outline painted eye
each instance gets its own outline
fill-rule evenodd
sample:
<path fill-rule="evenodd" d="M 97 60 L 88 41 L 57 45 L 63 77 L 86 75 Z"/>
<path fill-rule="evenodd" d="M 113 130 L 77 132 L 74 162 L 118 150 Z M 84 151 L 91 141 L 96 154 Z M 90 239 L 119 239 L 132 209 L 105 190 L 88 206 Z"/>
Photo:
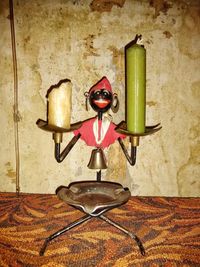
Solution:
<path fill-rule="evenodd" d="M 98 96 L 102 93 L 98 90 L 93 93 Z"/>
<path fill-rule="evenodd" d="M 102 94 L 104 95 L 102 96 L 108 97 L 109 95 L 109 91 L 105 90 L 103 90 Z"/>

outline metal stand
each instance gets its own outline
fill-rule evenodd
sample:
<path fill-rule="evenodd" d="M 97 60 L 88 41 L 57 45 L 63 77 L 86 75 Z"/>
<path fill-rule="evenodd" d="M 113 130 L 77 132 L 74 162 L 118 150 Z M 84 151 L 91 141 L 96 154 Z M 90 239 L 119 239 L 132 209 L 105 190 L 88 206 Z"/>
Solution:
<path fill-rule="evenodd" d="M 130 232 L 126 229 L 117 223 L 116 223 L 102 214 L 106 212 L 110 209 L 106 208 L 99 213 L 97 214 L 87 214 L 79 219 L 71 223 L 65 227 L 46 238 L 44 243 L 40 251 L 39 255 L 42 256 L 43 256 L 50 241 L 58 237 L 71 229 L 76 227 L 92 218 L 98 218 L 102 220 L 115 227 L 135 240 L 139 248 L 141 254 L 144 255 L 145 255 L 145 250 L 140 239 L 134 234 Z"/>

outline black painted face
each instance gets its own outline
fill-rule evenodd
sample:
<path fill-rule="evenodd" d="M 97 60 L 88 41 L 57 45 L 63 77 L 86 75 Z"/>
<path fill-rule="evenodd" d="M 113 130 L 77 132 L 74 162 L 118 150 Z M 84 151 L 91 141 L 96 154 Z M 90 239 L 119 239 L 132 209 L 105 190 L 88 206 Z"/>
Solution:
<path fill-rule="evenodd" d="M 113 98 L 113 96 L 111 92 L 105 89 L 99 89 L 101 90 L 96 90 L 92 91 L 89 97 L 89 101 L 92 108 L 97 112 L 105 112 L 109 110 L 112 104 Z"/>

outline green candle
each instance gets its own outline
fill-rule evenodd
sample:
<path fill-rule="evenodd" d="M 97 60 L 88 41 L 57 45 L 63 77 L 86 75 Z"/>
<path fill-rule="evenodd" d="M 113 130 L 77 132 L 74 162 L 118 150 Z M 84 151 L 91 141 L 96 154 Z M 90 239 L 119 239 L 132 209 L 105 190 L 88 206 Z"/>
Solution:
<path fill-rule="evenodd" d="M 126 96 L 126 110 L 127 130 L 132 133 L 145 133 L 145 124 L 146 102 L 146 51 L 144 47 L 138 44 L 134 44 L 132 45 L 127 45 L 125 52 L 126 54 L 126 91 L 127 89 Z"/>

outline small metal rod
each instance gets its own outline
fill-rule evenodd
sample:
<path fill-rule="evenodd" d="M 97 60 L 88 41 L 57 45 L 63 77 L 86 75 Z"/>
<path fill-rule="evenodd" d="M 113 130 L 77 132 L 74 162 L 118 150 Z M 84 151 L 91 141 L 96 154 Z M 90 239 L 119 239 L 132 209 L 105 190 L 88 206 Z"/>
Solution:
<path fill-rule="evenodd" d="M 130 156 L 121 138 L 118 138 L 118 140 L 124 154 L 131 166 L 134 166 L 136 162 L 136 157 L 137 147 L 132 145 L 131 146 L 131 154 Z"/>
<path fill-rule="evenodd" d="M 103 113 L 100 111 L 98 113 L 98 120 L 102 120 Z"/>
<path fill-rule="evenodd" d="M 133 239 L 135 240 L 139 248 L 142 255 L 145 255 L 145 250 L 140 239 L 134 234 L 130 232 L 126 229 L 117 223 L 115 222 L 103 215 L 100 215 L 99 218 L 100 218 L 104 221 L 115 227 L 120 230 L 124 233 L 128 235 Z"/>
<path fill-rule="evenodd" d="M 99 181 L 100 183 L 101 179 L 101 170 L 100 170 L 98 171 L 97 172 L 97 181 Z"/>
<path fill-rule="evenodd" d="M 68 231 L 73 228 L 92 218 L 92 216 L 90 215 L 86 215 L 77 220 L 65 227 L 51 235 L 47 238 L 46 238 L 44 243 L 40 251 L 39 255 L 42 256 L 44 255 L 46 248 L 49 242 L 54 239 L 65 233 L 67 231 Z"/>
<path fill-rule="evenodd" d="M 80 138 L 81 134 L 77 134 L 79 135 L 73 137 L 72 139 L 61 153 L 60 152 L 60 143 L 55 143 L 55 157 L 57 161 L 57 162 L 61 163 L 65 158 L 71 150 L 78 140 Z"/>
<path fill-rule="evenodd" d="M 132 146 L 131 144 L 131 153 L 132 165 L 135 165 L 136 161 L 136 157 L 137 147 L 136 146 Z"/>

